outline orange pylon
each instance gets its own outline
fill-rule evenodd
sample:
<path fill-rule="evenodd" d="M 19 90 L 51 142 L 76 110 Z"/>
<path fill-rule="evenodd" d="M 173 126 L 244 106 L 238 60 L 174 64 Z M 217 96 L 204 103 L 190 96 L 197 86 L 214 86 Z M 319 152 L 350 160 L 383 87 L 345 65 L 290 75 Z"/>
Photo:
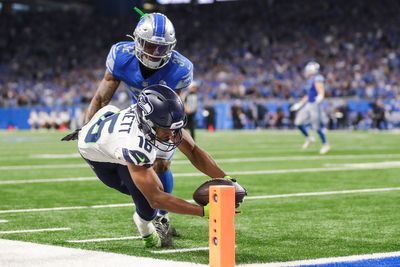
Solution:
<path fill-rule="evenodd" d="M 209 236 L 209 259 L 210 267 L 235 267 L 235 230 L 234 226 L 235 206 L 235 190 L 234 186 L 210 186 L 209 191 Z"/>

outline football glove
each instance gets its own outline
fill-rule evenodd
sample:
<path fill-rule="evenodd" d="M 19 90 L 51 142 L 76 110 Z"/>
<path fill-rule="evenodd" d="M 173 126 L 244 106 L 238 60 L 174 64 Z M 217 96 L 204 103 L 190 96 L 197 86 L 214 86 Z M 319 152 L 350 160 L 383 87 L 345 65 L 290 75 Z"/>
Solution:
<path fill-rule="evenodd" d="M 298 102 L 294 104 L 290 107 L 290 111 L 297 111 L 302 108 L 303 104 L 304 103 Z"/>
<path fill-rule="evenodd" d="M 208 220 L 209 216 L 209 205 L 208 204 L 204 206 L 203 207 L 203 217 L 207 218 Z"/>
<path fill-rule="evenodd" d="M 76 140 L 78 139 L 79 131 L 82 129 L 80 128 L 77 129 L 73 132 L 65 136 L 60 140 L 62 141 L 67 141 Z"/>

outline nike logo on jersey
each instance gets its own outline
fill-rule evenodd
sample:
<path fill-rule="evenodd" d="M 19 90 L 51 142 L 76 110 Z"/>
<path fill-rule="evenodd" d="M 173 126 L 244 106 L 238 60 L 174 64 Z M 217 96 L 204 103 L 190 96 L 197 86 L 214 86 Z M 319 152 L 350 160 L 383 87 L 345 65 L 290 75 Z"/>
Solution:
<path fill-rule="evenodd" d="M 150 159 L 142 152 L 137 150 L 130 150 L 129 152 L 133 163 L 137 164 L 138 165 L 148 164 L 150 163 Z"/>

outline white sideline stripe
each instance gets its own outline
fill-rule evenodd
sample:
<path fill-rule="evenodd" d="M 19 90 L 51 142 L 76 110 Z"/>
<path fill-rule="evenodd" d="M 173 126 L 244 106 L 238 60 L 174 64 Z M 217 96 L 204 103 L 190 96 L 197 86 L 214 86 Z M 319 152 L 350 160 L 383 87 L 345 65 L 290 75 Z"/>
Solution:
<path fill-rule="evenodd" d="M 304 260 L 285 262 L 278 262 L 262 264 L 248 264 L 238 265 L 241 267 L 285 267 L 298 266 L 311 265 L 324 264 L 335 263 L 352 262 L 365 260 L 380 259 L 392 257 L 396 257 L 400 256 L 400 251 L 396 251 L 398 252 L 377 253 L 360 255 L 356 255 L 340 257 L 323 258 L 308 260 Z M 370 266 L 367 263 L 366 266 Z"/>
<path fill-rule="evenodd" d="M 164 254 L 181 253 L 187 252 L 200 251 L 208 251 L 209 249 L 209 247 L 199 247 L 197 248 L 193 248 L 179 249 L 161 250 L 155 251 L 151 251 L 151 253 L 156 254 Z"/>
<path fill-rule="evenodd" d="M 141 237 L 139 236 L 126 236 L 128 237 L 124 237 L 106 238 L 89 239 L 83 240 L 66 240 L 66 242 L 71 243 L 90 243 L 97 242 L 112 241 L 129 240 L 141 239 Z"/>
<path fill-rule="evenodd" d="M 8 222 L 8 220 L 0 220 L 0 223 L 4 223 Z"/>
<path fill-rule="evenodd" d="M 34 229 L 20 230 L 4 231 L 0 231 L 0 234 L 8 234 L 25 233 L 44 232 L 61 231 L 68 231 L 72 229 L 70 228 L 45 228 L 43 229 Z"/>
<path fill-rule="evenodd" d="M 287 194 L 282 194 L 259 196 L 254 196 L 246 197 L 246 200 L 269 199 L 276 198 L 299 197 L 306 196 L 331 195 L 340 194 L 360 193 L 383 192 L 400 190 L 400 187 L 395 187 L 391 188 L 386 188 L 364 189 L 347 190 L 337 191 L 314 192 L 310 192 Z M 60 211 L 69 210 L 86 209 L 109 208 L 132 207 L 134 206 L 133 202 L 128 204 L 126 203 L 124 204 L 112 204 L 104 205 L 82 206 L 59 207 L 53 208 L 40 208 L 26 209 L 4 210 L 0 210 L 0 214 L 11 213 L 41 212 L 52 211 Z M 193 200 L 186 200 L 190 202 L 193 202 Z"/>
<path fill-rule="evenodd" d="M 219 163 L 226 163 L 249 162 L 264 162 L 287 161 L 297 161 L 318 160 L 341 159 L 381 159 L 396 158 L 400 158 L 400 154 L 374 154 L 370 155 L 366 154 L 359 155 L 355 154 L 353 155 L 334 155 L 312 156 L 298 156 L 276 157 L 263 157 L 241 158 L 217 159 L 215 160 Z M 51 169 L 74 168 L 86 168 L 89 166 L 85 163 L 78 164 L 61 164 L 47 165 L 24 165 L 4 166 L 0 166 L 0 170 L 19 170 L 42 169 Z M 179 165 L 190 164 L 188 160 L 173 160 L 172 163 L 174 165 Z"/>
<path fill-rule="evenodd" d="M 0 239 L 0 266 L 27 267 L 68 267 L 72 266 L 77 267 L 107 267 L 111 266 L 128 267 L 136 266 L 147 267 L 207 267 L 207 265 L 203 265 L 187 262 L 179 262 L 168 260 L 155 259 L 143 257 L 132 256 L 114 253 L 63 247 L 48 245 L 37 244 L 26 242 Z"/>
<path fill-rule="evenodd" d="M 252 171 L 226 171 L 231 175 L 248 175 L 271 174 L 303 173 L 327 172 L 336 171 L 366 170 L 386 169 L 395 168 L 400 168 L 400 161 L 395 161 L 393 162 L 382 162 L 368 163 L 352 164 L 348 166 L 313 168 L 289 169 L 264 170 Z M 94 181 L 99 180 L 95 177 L 77 177 L 73 178 L 64 178 L 42 179 L 16 180 L 8 180 L 0 181 L 0 185 L 7 184 L 41 183 L 71 182 L 88 181 Z M 175 173 L 173 177 L 192 177 L 205 176 L 203 173 L 198 172 L 194 173 Z"/>

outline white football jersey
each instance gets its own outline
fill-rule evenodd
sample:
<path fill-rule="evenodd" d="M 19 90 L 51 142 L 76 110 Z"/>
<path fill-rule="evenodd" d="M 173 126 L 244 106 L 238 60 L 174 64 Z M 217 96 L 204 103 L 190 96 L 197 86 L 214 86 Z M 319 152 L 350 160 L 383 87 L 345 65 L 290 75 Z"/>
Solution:
<path fill-rule="evenodd" d="M 134 111 L 135 105 L 123 110 L 120 110 L 114 106 L 108 105 L 99 110 L 93 117 L 88 124 L 83 127 L 79 133 L 78 144 L 79 151 L 83 157 L 89 160 L 97 162 L 106 162 L 127 165 L 128 161 L 135 165 L 149 167 L 153 165 L 156 157 L 157 149 L 153 147 L 142 132 L 138 127 L 138 121 Z"/>

